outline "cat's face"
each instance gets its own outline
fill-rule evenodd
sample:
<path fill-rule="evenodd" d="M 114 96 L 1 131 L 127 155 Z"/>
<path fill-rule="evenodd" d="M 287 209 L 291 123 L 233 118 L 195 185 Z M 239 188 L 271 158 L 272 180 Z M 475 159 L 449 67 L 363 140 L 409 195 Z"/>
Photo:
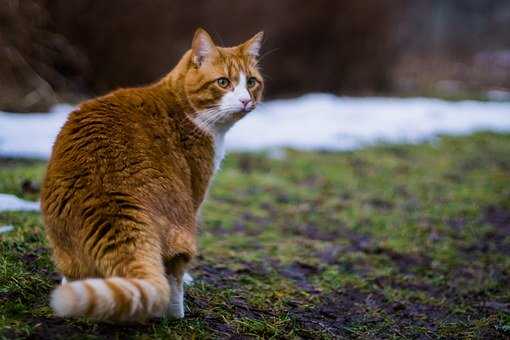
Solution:
<path fill-rule="evenodd" d="M 192 43 L 190 67 L 185 77 L 185 89 L 188 100 L 195 111 L 195 121 L 207 127 L 227 128 L 254 109 L 261 99 L 264 86 L 262 77 L 257 67 L 257 63 L 263 34 L 259 33 L 245 43 L 235 47 L 226 48 L 215 46 L 210 37 L 204 30 L 198 29 Z"/>

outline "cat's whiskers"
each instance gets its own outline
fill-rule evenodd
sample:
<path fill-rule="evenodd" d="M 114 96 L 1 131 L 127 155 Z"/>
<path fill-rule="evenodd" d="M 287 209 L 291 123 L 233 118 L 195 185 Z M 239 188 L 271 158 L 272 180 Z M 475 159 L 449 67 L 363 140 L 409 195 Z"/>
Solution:
<path fill-rule="evenodd" d="M 211 128 L 212 127 L 213 127 L 215 122 L 223 115 L 223 111 L 211 110 L 209 111 L 204 111 L 199 114 L 194 120 L 195 123 L 198 129 L 203 130 L 210 132 Z"/>
<path fill-rule="evenodd" d="M 198 129 L 206 131 L 210 133 L 215 131 L 211 131 L 216 127 L 216 123 L 225 117 L 226 114 L 231 114 L 233 107 L 223 107 L 215 106 L 199 113 L 193 121 L 194 121 Z"/>

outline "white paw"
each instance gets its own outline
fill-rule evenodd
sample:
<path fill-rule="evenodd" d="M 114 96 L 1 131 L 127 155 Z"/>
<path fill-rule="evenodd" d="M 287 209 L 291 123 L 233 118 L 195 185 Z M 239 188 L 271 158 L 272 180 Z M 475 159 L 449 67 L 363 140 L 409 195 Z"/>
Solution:
<path fill-rule="evenodd" d="M 168 308 L 168 317 L 172 319 L 179 319 L 184 318 L 184 307 L 182 303 L 178 303 L 180 304 L 170 304 Z"/>
<path fill-rule="evenodd" d="M 183 280 L 182 278 L 184 284 L 187 285 L 192 285 L 194 280 L 192 276 L 187 272 L 185 272 L 183 276 Z"/>
<path fill-rule="evenodd" d="M 61 281 L 61 285 L 67 284 L 68 282 L 68 281 L 65 276 L 63 276 Z"/>
<path fill-rule="evenodd" d="M 178 283 L 175 277 L 169 276 L 170 292 L 170 301 L 168 307 L 168 313 L 167 313 L 170 318 L 179 319 L 184 317 L 184 297 L 183 280 Z"/>

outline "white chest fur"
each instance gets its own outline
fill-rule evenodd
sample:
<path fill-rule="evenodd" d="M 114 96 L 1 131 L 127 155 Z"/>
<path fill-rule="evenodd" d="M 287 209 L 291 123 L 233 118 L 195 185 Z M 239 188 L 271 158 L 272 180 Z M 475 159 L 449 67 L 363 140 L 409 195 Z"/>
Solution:
<path fill-rule="evenodd" d="M 216 108 L 203 111 L 198 113 L 194 120 L 195 124 L 201 129 L 206 131 L 211 134 L 214 139 L 214 172 L 217 172 L 225 155 L 225 148 L 224 144 L 225 138 L 225 133 L 230 129 L 237 119 L 231 115 L 235 114 L 247 109 L 246 105 L 252 99 L 247 88 L 247 82 L 246 75 L 242 72 L 240 72 L 238 81 L 233 90 L 228 91 L 224 94 Z"/>
<path fill-rule="evenodd" d="M 197 127 L 203 130 L 211 135 L 214 143 L 213 148 L 214 155 L 213 156 L 213 169 L 215 174 L 219 169 L 222 161 L 225 156 L 225 135 L 229 128 L 219 128 L 212 126 L 207 126 L 202 122 L 207 120 L 207 118 L 199 115 L 194 120 Z"/>
<path fill-rule="evenodd" d="M 225 142 L 224 144 L 226 130 L 222 132 L 214 133 L 214 172 L 216 172 L 219 170 L 222 161 L 225 156 Z"/>

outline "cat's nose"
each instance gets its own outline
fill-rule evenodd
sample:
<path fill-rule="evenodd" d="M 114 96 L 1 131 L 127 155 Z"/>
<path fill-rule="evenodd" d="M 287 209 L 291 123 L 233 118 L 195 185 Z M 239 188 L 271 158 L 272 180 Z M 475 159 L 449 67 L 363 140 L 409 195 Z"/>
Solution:
<path fill-rule="evenodd" d="M 248 108 L 249 104 L 250 106 L 251 98 L 240 98 L 239 100 L 241 103 L 244 109 Z"/>

